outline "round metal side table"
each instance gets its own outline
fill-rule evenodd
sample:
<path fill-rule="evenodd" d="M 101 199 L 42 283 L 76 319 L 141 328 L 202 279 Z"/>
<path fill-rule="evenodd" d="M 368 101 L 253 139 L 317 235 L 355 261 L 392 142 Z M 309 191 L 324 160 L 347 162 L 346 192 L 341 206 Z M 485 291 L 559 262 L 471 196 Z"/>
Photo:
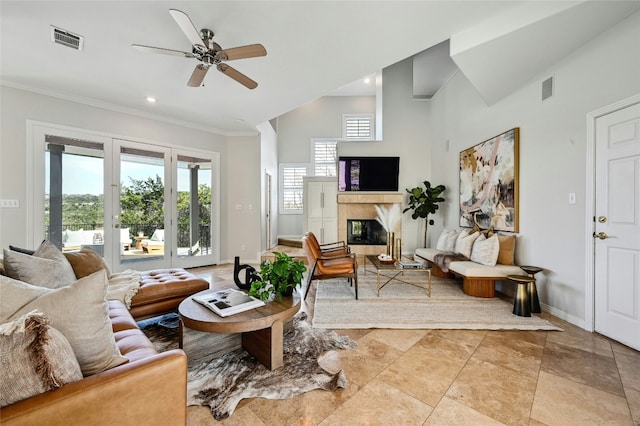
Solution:
<path fill-rule="evenodd" d="M 541 309 L 537 292 L 537 288 L 535 278 L 535 274 L 543 270 L 544 269 L 539 267 L 533 266 L 519 266 L 528 276 L 533 278 L 534 280 L 528 284 L 528 288 L 529 298 L 531 305 L 531 313 L 541 313 Z"/>
<path fill-rule="evenodd" d="M 520 316 L 527 317 L 531 317 L 531 304 L 527 287 L 532 282 L 536 280 L 532 277 L 523 275 L 507 275 L 507 279 L 517 284 L 517 288 L 514 303 L 513 314 Z"/>

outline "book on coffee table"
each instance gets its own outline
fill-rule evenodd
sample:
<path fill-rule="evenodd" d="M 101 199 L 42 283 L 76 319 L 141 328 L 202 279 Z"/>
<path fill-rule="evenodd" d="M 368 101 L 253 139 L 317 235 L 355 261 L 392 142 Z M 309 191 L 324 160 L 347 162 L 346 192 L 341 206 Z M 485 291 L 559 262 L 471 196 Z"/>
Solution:
<path fill-rule="evenodd" d="M 220 316 L 225 317 L 252 309 L 265 305 L 266 303 L 241 291 L 231 288 L 200 295 L 193 296 L 193 300 L 201 304 Z"/>

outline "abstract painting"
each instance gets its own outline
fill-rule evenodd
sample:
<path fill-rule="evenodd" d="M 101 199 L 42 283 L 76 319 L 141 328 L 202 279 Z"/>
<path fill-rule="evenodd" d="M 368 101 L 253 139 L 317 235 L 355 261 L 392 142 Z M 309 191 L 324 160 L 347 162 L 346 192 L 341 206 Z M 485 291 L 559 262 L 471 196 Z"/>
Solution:
<path fill-rule="evenodd" d="M 518 232 L 518 168 L 519 146 L 519 128 L 515 128 L 460 152 L 460 180 L 459 184 L 460 206 L 460 227 L 472 227 L 477 224 L 481 229 L 492 228 L 497 231 Z"/>

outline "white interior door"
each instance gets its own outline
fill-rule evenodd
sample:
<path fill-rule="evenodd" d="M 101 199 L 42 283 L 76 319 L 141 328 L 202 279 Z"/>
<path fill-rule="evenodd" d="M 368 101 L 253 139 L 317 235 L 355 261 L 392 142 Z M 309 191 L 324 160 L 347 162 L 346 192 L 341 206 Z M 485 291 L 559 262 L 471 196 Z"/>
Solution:
<path fill-rule="evenodd" d="M 624 344 L 640 350 L 640 104 L 635 104 L 597 118 L 595 128 L 596 174 L 594 241 L 595 242 L 595 290 L 595 330 Z"/>
<path fill-rule="evenodd" d="M 271 239 L 271 219 L 272 187 L 272 176 L 269 171 L 265 171 L 265 191 L 264 195 L 265 203 L 264 209 L 265 213 L 265 241 L 266 245 L 265 249 L 270 249 L 273 245 Z"/>

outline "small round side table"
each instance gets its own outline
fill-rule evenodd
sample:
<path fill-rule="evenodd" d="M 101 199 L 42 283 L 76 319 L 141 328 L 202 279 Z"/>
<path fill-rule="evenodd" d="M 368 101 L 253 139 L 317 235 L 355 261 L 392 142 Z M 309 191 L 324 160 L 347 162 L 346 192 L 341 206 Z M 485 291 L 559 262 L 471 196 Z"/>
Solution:
<path fill-rule="evenodd" d="M 517 284 L 517 288 L 514 303 L 513 314 L 520 316 L 527 317 L 531 317 L 531 305 L 527 285 L 536 280 L 530 276 L 520 275 L 508 275 L 507 278 Z"/>
<path fill-rule="evenodd" d="M 541 313 L 541 309 L 537 292 L 537 288 L 535 279 L 535 274 L 543 270 L 544 269 L 539 267 L 533 266 L 520 266 L 521 269 L 530 277 L 534 278 L 532 282 L 528 284 L 528 289 L 529 297 L 531 304 L 531 313 Z"/>

